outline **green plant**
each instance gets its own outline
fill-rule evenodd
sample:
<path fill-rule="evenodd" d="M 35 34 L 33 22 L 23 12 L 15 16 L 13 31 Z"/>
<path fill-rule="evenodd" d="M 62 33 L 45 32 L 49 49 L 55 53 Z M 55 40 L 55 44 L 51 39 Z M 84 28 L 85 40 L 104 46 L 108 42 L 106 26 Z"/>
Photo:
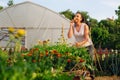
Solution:
<path fill-rule="evenodd" d="M 103 70 L 102 72 L 98 71 L 100 70 L 97 65 L 97 70 L 98 68 L 97 74 L 99 72 L 98 76 L 99 75 L 106 75 L 110 76 L 111 75 L 115 75 L 119 76 L 120 74 L 120 70 L 119 72 L 120 68 L 120 54 L 111 53 L 113 54 L 109 54 L 109 56 L 104 58 L 104 60 L 101 59 L 100 62 L 101 66 Z"/>
<path fill-rule="evenodd" d="M 83 65 L 87 67 L 85 68 L 89 68 L 88 65 L 91 65 L 90 60 L 91 60 L 89 55 L 86 50 L 87 49 L 82 48 L 80 49 L 75 47 L 69 46 L 66 44 L 58 44 L 58 43 L 54 45 L 36 45 L 32 48 L 29 50 L 24 52 L 24 51 L 17 52 L 13 50 L 10 47 L 9 51 L 6 50 L 5 52 L 2 50 L 1 49 L 0 64 L 1 65 L 0 68 L 1 73 L 0 78 L 2 80 L 8 80 L 6 79 L 13 80 L 17 80 L 15 79 L 21 80 L 21 76 L 22 78 L 22 80 L 35 80 L 39 79 L 44 80 L 61 80 L 65 79 L 68 80 L 72 80 L 72 79 L 74 75 L 68 75 L 67 73 L 63 72 L 66 68 L 64 67 L 70 68 L 67 70 L 69 70 L 78 62 L 83 62 L 84 60 L 84 64 Z M 71 60 L 71 62 L 68 61 Z M 7 53 L 5 54 L 3 53 Z"/>

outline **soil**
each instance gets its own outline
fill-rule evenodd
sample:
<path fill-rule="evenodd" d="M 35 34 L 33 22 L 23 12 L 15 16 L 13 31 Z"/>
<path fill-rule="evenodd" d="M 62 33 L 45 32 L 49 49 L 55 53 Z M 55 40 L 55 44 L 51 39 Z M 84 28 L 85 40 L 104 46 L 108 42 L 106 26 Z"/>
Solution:
<path fill-rule="evenodd" d="M 120 80 L 120 75 L 119 77 L 117 76 L 102 76 L 98 77 L 94 77 L 96 78 L 93 80 Z"/>
<path fill-rule="evenodd" d="M 120 77 L 116 76 L 98 76 L 100 77 L 95 77 L 95 79 L 93 79 L 89 77 L 85 77 L 85 80 L 120 80 Z M 72 79 L 73 80 L 81 80 L 79 76 L 77 76 Z"/>

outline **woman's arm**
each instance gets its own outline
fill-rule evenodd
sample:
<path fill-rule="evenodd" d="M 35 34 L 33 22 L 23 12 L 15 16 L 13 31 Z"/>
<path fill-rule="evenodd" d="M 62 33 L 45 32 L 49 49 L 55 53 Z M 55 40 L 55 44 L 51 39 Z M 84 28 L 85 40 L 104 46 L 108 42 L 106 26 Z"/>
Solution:
<path fill-rule="evenodd" d="M 76 42 L 76 46 L 78 47 L 83 45 L 88 41 L 89 37 L 89 28 L 87 24 L 85 24 L 84 29 L 84 37 L 83 41 L 80 42 Z"/>
<path fill-rule="evenodd" d="M 74 22 L 73 19 L 70 23 L 70 27 L 68 33 L 68 38 L 71 38 L 73 34 L 73 30 Z"/>

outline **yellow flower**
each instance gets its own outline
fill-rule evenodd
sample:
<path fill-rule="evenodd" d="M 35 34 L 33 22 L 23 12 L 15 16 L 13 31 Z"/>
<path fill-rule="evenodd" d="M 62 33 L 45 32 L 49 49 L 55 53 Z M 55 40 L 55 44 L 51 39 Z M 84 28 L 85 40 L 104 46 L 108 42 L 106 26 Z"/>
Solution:
<path fill-rule="evenodd" d="M 17 33 L 20 37 L 25 35 L 25 30 L 23 29 L 19 29 L 17 32 Z"/>
<path fill-rule="evenodd" d="M 11 34 L 12 33 L 16 30 L 12 27 L 9 27 L 8 30 Z"/>

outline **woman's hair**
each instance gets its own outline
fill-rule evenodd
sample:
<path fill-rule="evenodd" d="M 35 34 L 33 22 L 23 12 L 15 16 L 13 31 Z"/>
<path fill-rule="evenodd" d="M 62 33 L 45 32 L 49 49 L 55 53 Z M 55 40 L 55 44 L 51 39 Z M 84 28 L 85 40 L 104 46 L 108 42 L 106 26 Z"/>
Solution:
<path fill-rule="evenodd" d="M 90 29 L 90 23 L 86 20 L 85 19 L 82 13 L 78 11 L 77 10 L 76 14 L 80 14 L 82 19 L 81 22 L 86 23 L 89 27 Z M 74 14 L 74 16 L 75 16 L 75 15 Z"/>
<path fill-rule="evenodd" d="M 86 22 L 81 12 L 77 11 L 76 14 L 80 14 L 82 19 L 81 22 Z"/>

